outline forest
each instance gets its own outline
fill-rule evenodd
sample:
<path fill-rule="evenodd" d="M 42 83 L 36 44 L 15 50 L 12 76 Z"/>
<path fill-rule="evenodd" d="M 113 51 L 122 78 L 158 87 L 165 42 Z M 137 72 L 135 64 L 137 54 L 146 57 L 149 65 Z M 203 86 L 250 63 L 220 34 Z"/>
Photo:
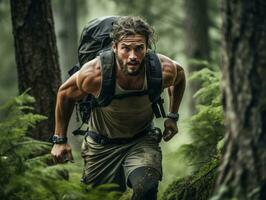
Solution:
<path fill-rule="evenodd" d="M 56 165 L 50 153 L 53 145 L 49 140 L 53 136 L 55 127 L 55 108 L 58 89 L 69 77 L 68 72 L 78 61 L 78 46 L 83 28 L 93 19 L 105 16 L 139 16 L 146 20 L 154 29 L 156 34 L 156 44 L 152 47 L 155 52 L 168 56 L 184 68 L 186 76 L 186 89 L 179 109 L 178 134 L 168 142 L 161 141 L 163 176 L 159 184 L 158 199 L 163 200 L 266 200 L 266 23 L 266 3 L 262 0 L 247 1 L 233 0 L 214 1 L 210 0 L 169 0 L 164 2 L 157 0 L 107 0 L 74 0 L 0 0 L 0 149 L 0 199 L 7 200 L 96 200 L 100 199 L 121 200 L 131 200 L 132 189 L 128 188 L 125 192 L 121 192 L 117 184 L 105 184 L 95 187 L 80 183 L 84 163 L 81 154 L 81 146 L 84 136 L 76 136 L 71 133 L 81 125 L 80 118 L 74 109 L 70 120 L 67 135 L 73 151 L 74 161 Z M 169 99 L 166 89 L 162 94 L 164 101 L 164 109 L 168 112 Z M 154 119 L 155 125 L 163 129 L 164 119 Z"/>

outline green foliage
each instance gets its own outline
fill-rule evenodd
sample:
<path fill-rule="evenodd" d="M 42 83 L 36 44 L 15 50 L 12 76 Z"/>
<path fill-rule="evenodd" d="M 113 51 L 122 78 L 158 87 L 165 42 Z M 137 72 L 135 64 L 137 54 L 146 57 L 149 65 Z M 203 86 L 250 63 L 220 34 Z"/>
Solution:
<path fill-rule="evenodd" d="M 0 127 L 1 136 L 0 139 L 0 181 L 1 185 L 5 185 L 8 187 L 10 181 L 12 176 L 17 173 L 20 173 L 26 169 L 25 161 L 27 157 L 30 153 L 29 149 L 30 145 L 27 145 L 28 139 L 24 137 L 26 132 L 29 127 L 33 127 L 38 121 L 45 119 L 45 117 L 40 115 L 34 115 L 31 113 L 26 114 L 24 111 L 33 109 L 29 106 L 26 106 L 27 103 L 33 103 L 34 99 L 27 94 L 25 93 L 20 96 L 10 100 L 2 106 L 0 108 L 1 116 L 5 115 L 5 118 L 1 120 Z M 0 196 L 4 196 L 6 191 L 4 191 L 5 187 L 1 187 Z M 26 148 L 21 148 L 22 144 Z M 44 146 L 40 145 L 39 149 Z"/>
<path fill-rule="evenodd" d="M 217 175 L 218 175 L 217 170 L 218 164 L 219 166 L 219 159 L 215 159 L 208 163 L 201 168 L 195 175 L 174 181 L 168 188 L 164 193 L 162 200 L 206 200 L 210 197 L 213 192 Z"/>
<path fill-rule="evenodd" d="M 180 155 L 193 166 L 195 170 L 198 170 L 200 167 L 209 162 L 216 157 L 218 152 L 217 147 L 218 142 L 223 138 L 225 129 L 224 126 L 224 122 L 223 111 L 221 103 L 220 86 L 220 73 L 209 68 L 206 68 L 194 73 L 190 78 L 191 81 L 196 81 L 201 86 L 199 90 L 195 93 L 194 97 L 196 100 L 196 106 L 197 110 L 196 114 L 187 120 L 188 128 L 188 133 L 193 141 L 189 144 L 182 145 L 179 151 L 179 155 Z"/>
<path fill-rule="evenodd" d="M 194 73 L 190 78 L 190 81 L 195 81 L 200 85 L 200 89 L 195 93 L 194 97 L 196 100 L 197 113 L 187 120 L 188 130 L 192 142 L 181 146 L 177 154 L 184 159 L 183 160 L 188 162 L 194 169 L 194 174 L 188 177 L 174 181 L 166 190 L 163 196 L 163 200 L 172 200 L 176 199 L 181 200 L 207 200 L 212 195 L 214 188 L 217 175 L 217 169 L 220 159 L 218 146 L 223 144 L 221 143 L 225 130 L 223 112 L 221 103 L 220 86 L 220 73 L 212 68 L 205 62 L 193 60 L 193 65 L 205 65 L 206 67 L 199 71 Z"/>
<path fill-rule="evenodd" d="M 47 117 L 30 113 L 32 107 L 28 105 L 34 102 L 34 98 L 25 93 L 20 96 L 12 99 L 3 105 L 0 110 L 3 119 L 0 124 L 0 185 L 1 183 L 0 192 L 0 198 L 12 200 L 22 200 L 26 199 L 31 200 L 41 199 L 56 200 L 62 199 L 69 200 L 82 200 L 88 199 L 95 200 L 103 198 L 108 199 L 117 199 L 122 195 L 118 190 L 118 186 L 114 185 L 106 185 L 96 188 L 92 188 L 89 186 L 79 183 L 80 174 L 70 174 L 69 169 L 73 168 L 73 164 L 63 165 L 58 165 L 54 166 L 52 159 L 49 153 L 52 147 L 50 143 L 34 140 L 25 136 L 28 130 L 28 128 L 33 127 L 40 121 Z"/>

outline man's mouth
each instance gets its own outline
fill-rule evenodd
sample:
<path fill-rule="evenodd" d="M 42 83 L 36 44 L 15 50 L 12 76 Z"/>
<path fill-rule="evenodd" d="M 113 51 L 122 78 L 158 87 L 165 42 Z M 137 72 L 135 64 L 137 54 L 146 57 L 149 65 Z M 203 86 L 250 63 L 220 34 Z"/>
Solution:
<path fill-rule="evenodd" d="M 130 61 L 132 62 L 128 62 L 128 65 L 133 65 L 134 66 L 139 65 L 139 62 L 135 61 Z"/>

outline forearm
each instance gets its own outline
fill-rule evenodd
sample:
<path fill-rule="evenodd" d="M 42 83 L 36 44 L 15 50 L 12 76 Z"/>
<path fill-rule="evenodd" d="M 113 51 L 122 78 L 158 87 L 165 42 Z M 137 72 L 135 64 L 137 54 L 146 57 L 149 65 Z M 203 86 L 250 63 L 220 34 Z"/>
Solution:
<path fill-rule="evenodd" d="M 62 85 L 60 87 L 57 94 L 56 108 L 55 111 L 55 130 L 54 134 L 60 136 L 66 136 L 67 132 L 68 125 L 75 105 L 75 102 L 85 97 L 87 94 L 79 89 L 76 82 L 77 78 L 77 73 L 72 76 Z"/>
<path fill-rule="evenodd" d="M 183 70 L 182 70 L 178 72 L 178 80 L 175 85 L 171 86 L 168 88 L 169 100 L 169 112 L 175 113 L 179 113 L 178 112 L 180 106 L 181 100 L 182 100 L 185 89 L 186 83 L 185 75 Z"/>
<path fill-rule="evenodd" d="M 66 136 L 67 134 L 67 130 L 70 119 L 74 108 L 75 102 L 76 101 L 64 95 L 64 92 L 58 92 L 57 99 L 56 107 L 55 112 L 55 130 L 54 134 L 60 136 Z"/>

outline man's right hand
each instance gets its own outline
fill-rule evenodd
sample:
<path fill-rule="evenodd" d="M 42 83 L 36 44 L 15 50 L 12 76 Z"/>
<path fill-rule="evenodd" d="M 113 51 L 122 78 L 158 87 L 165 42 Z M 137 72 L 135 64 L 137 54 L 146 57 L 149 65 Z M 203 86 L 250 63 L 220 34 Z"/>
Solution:
<path fill-rule="evenodd" d="M 72 153 L 71 146 L 68 144 L 54 144 L 54 145 L 51 151 L 52 156 L 55 163 L 64 163 L 68 161 L 73 162 L 74 162 L 73 156 Z"/>

